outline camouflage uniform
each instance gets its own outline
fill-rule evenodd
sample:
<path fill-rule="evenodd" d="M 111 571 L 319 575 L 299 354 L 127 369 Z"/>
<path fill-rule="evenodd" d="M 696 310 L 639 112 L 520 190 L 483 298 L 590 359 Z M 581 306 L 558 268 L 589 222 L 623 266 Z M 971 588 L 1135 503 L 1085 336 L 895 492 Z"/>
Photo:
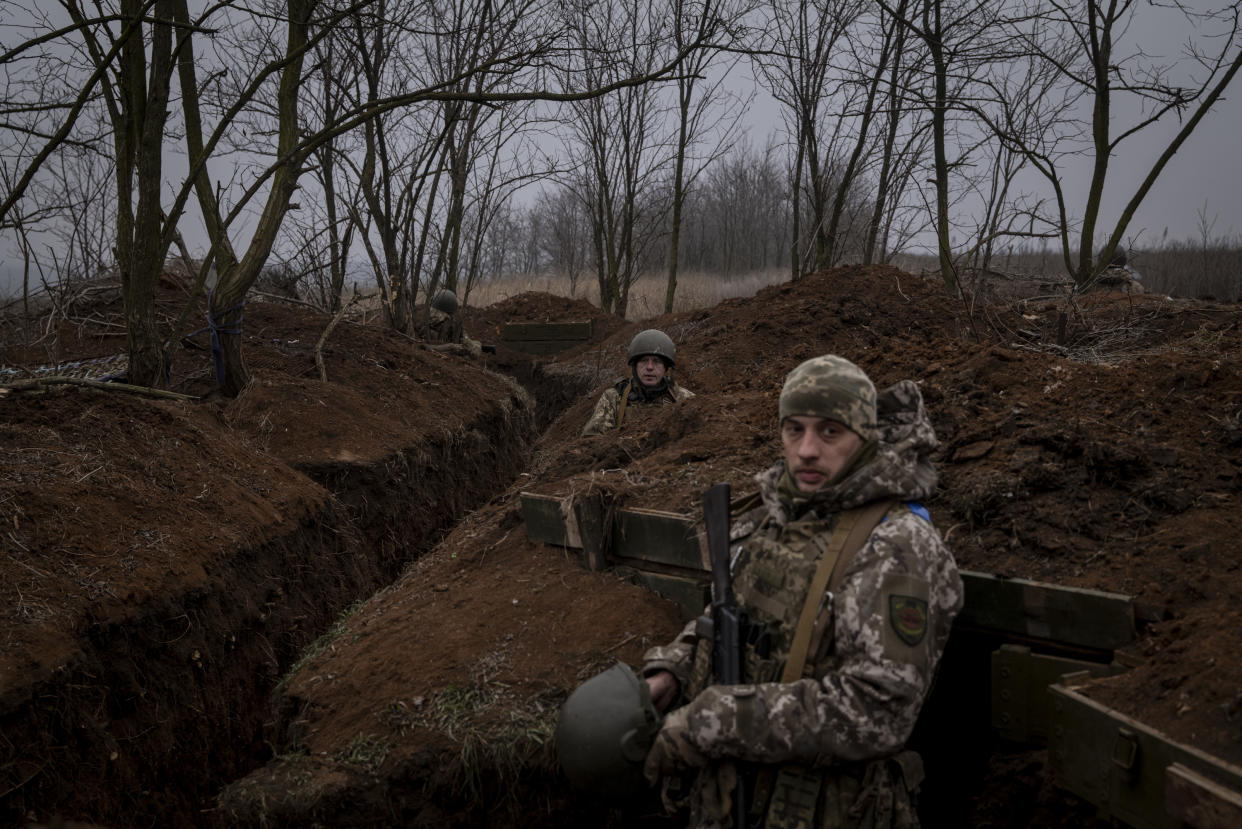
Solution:
<path fill-rule="evenodd" d="M 643 390 L 637 378 L 622 378 L 604 392 L 598 400 L 591 416 L 581 432 L 583 436 L 599 435 L 616 427 L 622 396 L 629 387 L 625 421 L 632 422 L 631 412 L 637 413 L 635 407 L 673 403 L 694 397 L 693 393 L 674 382 L 664 383 L 654 392 Z"/>
<path fill-rule="evenodd" d="M 434 350 L 478 356 L 482 353 L 481 343 L 465 335 L 461 320 L 434 307 L 429 310 L 429 322 L 424 326 L 420 326 L 419 335 Z"/>
<path fill-rule="evenodd" d="M 937 444 L 916 384 L 904 380 L 875 397 L 874 387 L 857 368 L 842 359 L 864 379 L 872 397 L 837 401 L 842 416 L 832 418 L 852 427 L 865 439 L 854 461 L 831 483 L 810 495 L 799 492 L 781 462 L 756 476 L 761 504 L 733 520 L 733 586 L 751 624 L 761 625 L 766 637 L 749 636 L 744 661 L 747 685 L 710 686 L 710 641 L 699 638 L 693 621 L 672 644 L 647 651 L 642 672 L 646 677 L 666 669 L 677 678 L 685 705 L 667 714 L 647 764 L 648 779 L 664 774 L 666 805 L 689 805 L 694 829 L 732 827 L 731 804 L 739 768 L 755 783 L 750 799 L 751 826 L 761 818 L 765 827 L 917 827 L 912 794 L 923 777 L 920 758 L 904 748 L 929 690 L 954 617 L 962 605 L 963 589 L 953 558 L 917 500 L 932 494 L 938 476 L 926 456 Z M 891 498 L 896 503 L 850 562 L 835 594 L 827 593 L 819 605 L 819 638 L 810 648 L 801 680 L 780 682 L 796 623 L 822 548 L 843 511 Z M 781 415 L 808 413 L 798 407 L 799 369 L 792 373 L 782 395 Z M 677 797 L 678 771 L 695 772 L 688 796 Z"/>
<path fill-rule="evenodd" d="M 426 323 L 420 326 L 419 336 L 429 343 L 440 344 L 461 343 L 464 335 L 463 328 L 460 321 L 454 316 L 433 307 L 428 310 L 429 317 Z"/>

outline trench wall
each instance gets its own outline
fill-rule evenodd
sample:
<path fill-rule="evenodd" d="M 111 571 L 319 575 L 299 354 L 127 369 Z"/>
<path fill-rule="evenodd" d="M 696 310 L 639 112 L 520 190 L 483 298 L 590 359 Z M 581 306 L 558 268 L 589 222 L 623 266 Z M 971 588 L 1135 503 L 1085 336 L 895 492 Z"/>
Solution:
<path fill-rule="evenodd" d="M 464 512 L 485 502 L 519 474 L 535 429 L 532 402 L 514 394 L 459 428 L 372 464 L 312 463 L 298 468 L 326 488 L 325 499 L 291 532 L 254 548 L 241 549 L 199 589 L 146 602 L 122 622 L 88 627 L 80 633 L 81 655 L 51 678 L 13 696 L 0 715 L 0 765 L 12 782 L 0 794 L 0 826 L 67 818 L 114 826 L 199 826 L 215 824 L 214 797 L 220 787 L 270 759 L 263 726 L 271 719 L 270 692 L 301 651 L 329 627 L 344 608 L 392 581 L 405 564 L 437 541 Z"/>

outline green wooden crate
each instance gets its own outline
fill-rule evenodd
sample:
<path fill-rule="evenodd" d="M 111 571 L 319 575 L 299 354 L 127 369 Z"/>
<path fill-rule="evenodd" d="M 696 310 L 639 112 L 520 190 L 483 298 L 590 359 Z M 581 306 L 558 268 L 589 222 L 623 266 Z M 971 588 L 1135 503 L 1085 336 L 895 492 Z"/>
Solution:
<path fill-rule="evenodd" d="M 1175 762 L 1165 772 L 1165 806 L 1170 815 L 1184 824 L 1199 829 L 1237 829 L 1242 826 L 1242 792 L 1229 789 Z"/>
<path fill-rule="evenodd" d="M 1196 779 L 1205 780 L 1234 800 L 1242 799 L 1242 770 L 1198 749 L 1172 741 L 1159 731 L 1084 696 L 1076 685 L 1055 685 L 1050 688 L 1052 707 L 1050 716 L 1049 761 L 1058 784 L 1097 806 L 1103 817 L 1117 819 L 1139 829 L 1179 829 L 1185 824 L 1177 812 L 1187 808 L 1183 801 L 1167 801 L 1168 777 L 1175 765 L 1192 772 Z M 1174 773 L 1179 784 L 1187 777 Z M 1203 788 L 1198 789 L 1204 800 L 1208 795 Z"/>
<path fill-rule="evenodd" d="M 501 326 L 501 340 L 507 348 L 533 354 L 547 354 L 559 352 L 591 340 L 593 331 L 593 321 L 578 322 L 514 323 L 506 323 Z"/>
<path fill-rule="evenodd" d="M 994 651 L 991 659 L 992 725 L 1000 738 L 1011 741 L 1045 746 L 1049 732 L 1049 714 L 1052 702 L 1048 689 L 1066 674 L 1087 672 L 1094 676 L 1109 676 L 1124 670 L 1118 666 L 1034 653 L 1026 646 L 1007 644 Z"/>
<path fill-rule="evenodd" d="M 961 574 L 965 587 L 965 604 L 955 623 L 960 625 L 987 629 L 1102 651 L 1112 651 L 1134 641 L 1135 635 L 1133 599 L 1128 596 L 1100 591 L 1047 584 L 1020 579 L 1005 579 L 989 574 L 963 570 Z"/>
<path fill-rule="evenodd" d="M 567 547 L 581 548 L 583 544 L 571 506 L 571 499 L 564 497 L 542 495 L 533 493 L 523 492 L 520 496 L 523 519 L 526 525 L 528 538 L 533 541 Z"/>
<path fill-rule="evenodd" d="M 652 572 L 630 567 L 619 567 L 617 571 L 632 579 L 637 583 L 677 604 L 685 620 L 699 616 L 710 601 L 710 589 L 707 577 L 697 578 Z"/>
<path fill-rule="evenodd" d="M 710 568 L 703 543 L 693 522 L 684 516 L 656 510 L 624 509 L 615 512 L 609 557 L 638 561 L 705 572 Z"/>

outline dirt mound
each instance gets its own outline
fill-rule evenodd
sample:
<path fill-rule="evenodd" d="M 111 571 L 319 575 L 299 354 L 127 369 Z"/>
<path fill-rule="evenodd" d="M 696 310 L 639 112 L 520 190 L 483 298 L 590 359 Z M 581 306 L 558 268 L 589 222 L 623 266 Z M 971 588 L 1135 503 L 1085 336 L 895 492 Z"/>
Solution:
<path fill-rule="evenodd" d="M 359 740 L 384 748 L 369 770 L 368 807 L 421 815 L 409 793 L 420 746 L 435 746 L 443 770 L 431 798 L 451 796 L 470 775 L 471 739 L 506 747 L 499 755 L 524 758 L 499 785 L 536 787 L 532 770 L 553 774 L 541 738 L 493 730 L 500 712 L 544 709 L 601 664 L 583 655 L 624 640 L 614 654 L 633 663 L 641 650 L 638 627 L 654 642 L 677 627 L 673 618 L 642 627 L 650 597 L 618 595 L 606 578 L 581 572 L 564 554 L 527 543 L 513 499 L 522 488 L 561 495 L 591 487 L 607 490 L 615 503 L 696 514 L 699 493 L 709 484 L 727 479 L 739 490 L 777 454 L 774 408 L 784 374 L 800 360 L 829 351 L 849 355 L 883 385 L 911 376 L 919 381 L 942 442 L 937 458 L 943 477 L 931 511 L 964 567 L 1139 595 L 1151 623 L 1143 647 L 1151 658 L 1123 678 L 1110 702 L 1191 743 L 1235 761 L 1241 746 L 1222 700 L 1237 692 L 1237 667 L 1177 681 L 1187 668 L 1238 647 L 1230 597 L 1242 587 L 1227 550 L 1237 528 L 1230 509 L 1241 479 L 1237 310 L 1226 306 L 1164 305 L 1145 297 L 1143 353 L 1130 338 L 1106 350 L 1101 334 L 1135 319 L 1135 298 L 1120 293 L 1040 306 L 1009 305 L 980 310 L 946 298 L 938 286 L 889 268 L 849 268 L 766 290 L 755 298 L 644 322 L 669 332 L 679 345 L 678 378 L 700 395 L 598 438 L 577 437 L 600 387 L 579 399 L 540 436 L 529 472 L 502 500 L 479 511 L 396 589 L 371 601 L 342 631 L 359 646 L 321 654 L 284 695 L 285 748 L 314 758 L 313 769 L 296 766 L 312 793 L 352 766 L 344 749 Z M 1084 811 L 1041 783 L 1042 759 L 1000 756 L 989 773 L 997 793 L 1008 787 L 1035 802 L 1045 824 L 1078 825 Z M 632 327 L 619 329 L 590 353 L 565 354 L 547 364 L 547 377 L 611 377 L 621 372 Z M 255 819 L 254 806 L 293 784 L 289 771 L 270 768 L 232 788 L 225 802 L 240 815 Z M 346 785 L 268 817 L 321 815 L 360 808 L 359 788 Z M 414 622 L 400 614 L 440 596 L 433 640 L 421 646 L 401 636 Z M 493 823 L 515 822 L 497 792 L 457 801 Z M 533 626 L 526 595 L 503 599 L 526 578 L 539 586 L 538 617 L 561 620 L 551 628 Z M 981 798 L 975 814 L 985 824 L 997 812 L 997 796 Z M 525 820 L 569 820 L 549 796 L 546 813 Z M 1063 333 L 1066 347 L 1042 340 L 1038 327 Z M 1069 347 L 1094 350 L 1091 363 L 1067 358 Z M 497 709 L 487 689 L 494 685 L 513 695 Z M 614 606 L 639 615 L 607 621 Z M 386 720 L 392 710 L 404 711 L 401 729 Z M 473 688 L 470 705 L 449 689 Z M 429 683 L 415 666 L 437 666 Z M 510 652 L 542 655 L 531 660 L 506 656 Z M 1167 692 L 1139 698 L 1151 686 Z M 456 638 L 476 626 L 479 637 Z M 498 644 L 501 629 L 515 635 Z M 383 666 L 379 681 L 369 665 Z"/>

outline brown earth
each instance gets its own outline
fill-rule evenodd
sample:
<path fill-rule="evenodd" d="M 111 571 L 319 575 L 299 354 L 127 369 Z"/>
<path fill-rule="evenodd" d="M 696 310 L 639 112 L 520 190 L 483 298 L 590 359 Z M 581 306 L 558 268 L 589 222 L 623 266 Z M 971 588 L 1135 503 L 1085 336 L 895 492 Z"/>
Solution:
<path fill-rule="evenodd" d="M 327 343 L 329 384 L 317 380 L 311 348 L 327 320 L 289 307 L 257 302 L 247 309 L 247 350 L 257 381 L 238 401 L 185 404 L 76 389 L 0 398 L 0 523 L 5 527 L 3 648 L 4 816 L 66 816 L 131 824 L 135 808 L 180 822 L 460 825 L 597 825 L 648 820 L 651 803 L 610 810 L 571 800 L 556 776 L 548 741 L 557 704 L 580 681 L 616 659 L 636 663 L 646 645 L 668 639 L 680 624 L 673 606 L 611 575 L 585 572 L 568 552 L 527 542 L 516 497 L 524 488 L 558 495 L 594 486 L 622 504 L 696 514 L 699 492 L 722 479 L 739 491 L 776 455 L 775 402 L 784 374 L 801 359 L 831 351 L 853 358 L 880 384 L 918 379 L 940 439 L 941 488 L 928 506 L 963 568 L 1136 595 L 1145 625 L 1128 673 L 1093 685 L 1091 696 L 1231 763 L 1242 763 L 1242 695 L 1238 497 L 1242 456 L 1239 307 L 1112 292 L 970 306 L 948 299 L 939 286 L 889 268 L 842 268 L 707 309 L 625 325 L 584 303 L 526 294 L 466 315 L 467 331 L 487 344 L 502 320 L 597 320 L 595 342 L 546 361 L 498 351 L 489 364 L 510 371 L 537 394 L 542 432 L 518 475 L 532 412 L 499 378 L 471 362 L 429 352 L 378 326 L 343 323 Z M 955 815 L 976 826 L 1085 826 L 1093 812 L 1047 783 L 1041 754 L 979 744 Z M 699 396 L 599 438 L 577 437 L 598 393 L 624 370 L 624 348 L 635 331 L 660 326 L 679 344 L 677 378 Z M 390 579 L 412 559 L 396 581 L 340 619 L 277 690 L 274 726 L 261 731 L 262 698 L 302 644 L 327 629 L 338 609 Z M 188 733 L 208 774 L 187 790 L 183 774 L 156 771 Z M 173 388 L 203 392 L 208 375 L 202 352 L 181 352 Z M 68 341 L 48 344 L 64 358 L 105 352 L 86 328 L 62 329 Z M 271 654 L 256 657 L 267 626 L 280 630 Z M 461 519 L 441 543 L 420 556 L 452 519 Z M 10 348 L 0 363 L 38 360 Z M 236 778 L 215 805 L 212 787 Z M 216 759 L 221 736 L 238 747 Z M 233 593 L 244 595 L 245 610 L 228 609 Z M 124 746 L 142 747 L 126 766 Z"/>

